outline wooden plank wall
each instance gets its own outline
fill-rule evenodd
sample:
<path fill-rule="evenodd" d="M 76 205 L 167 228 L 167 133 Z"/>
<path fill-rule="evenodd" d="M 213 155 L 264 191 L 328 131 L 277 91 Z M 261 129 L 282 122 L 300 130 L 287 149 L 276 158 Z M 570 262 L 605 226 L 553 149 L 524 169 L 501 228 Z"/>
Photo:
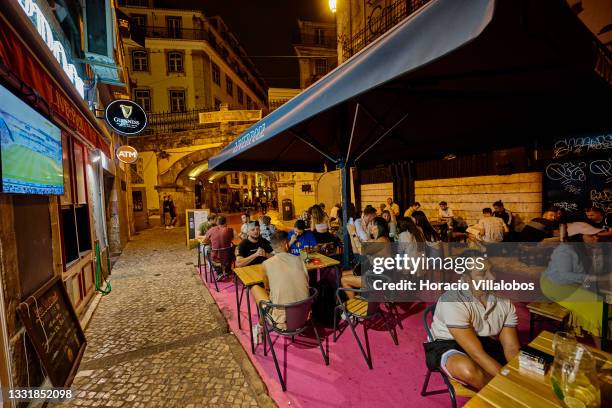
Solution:
<path fill-rule="evenodd" d="M 381 203 L 386 203 L 387 197 L 393 197 L 393 182 L 387 183 L 365 184 L 361 184 L 361 209 L 365 208 L 367 205 L 371 205 L 378 210 Z"/>
<path fill-rule="evenodd" d="M 486 207 L 492 208 L 493 201 L 502 200 L 506 208 L 515 214 L 515 225 L 517 230 L 521 230 L 525 223 L 534 218 L 542 215 L 542 172 L 531 172 L 506 175 L 500 175 L 424 180 L 415 180 L 415 199 L 419 202 L 429 218 L 438 218 L 439 201 L 446 201 L 456 216 L 464 219 L 469 226 L 475 223 L 482 217 L 482 209 Z"/>

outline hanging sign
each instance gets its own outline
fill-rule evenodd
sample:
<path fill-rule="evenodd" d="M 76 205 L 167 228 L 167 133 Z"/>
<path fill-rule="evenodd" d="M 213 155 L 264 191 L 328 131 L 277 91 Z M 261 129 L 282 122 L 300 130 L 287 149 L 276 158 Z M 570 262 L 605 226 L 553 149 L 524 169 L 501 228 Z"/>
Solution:
<path fill-rule="evenodd" d="M 79 76 L 75 65 L 69 62 L 69 56 L 62 43 L 58 41 L 51 28 L 51 26 L 39 7 L 33 0 L 19 0 L 18 3 L 35 26 L 38 32 L 66 74 L 77 90 L 80 95 L 84 98 L 84 80 Z"/>
<path fill-rule="evenodd" d="M 143 131 L 147 125 L 147 115 L 141 106 L 130 100 L 114 100 L 106 107 L 105 116 L 107 122 L 112 129 L 120 133 L 127 135 L 134 135 Z"/>
<path fill-rule="evenodd" d="M 136 162 L 138 158 L 138 153 L 136 149 L 131 146 L 127 145 L 123 145 L 118 148 L 116 152 L 116 156 L 121 162 L 129 164 Z"/>

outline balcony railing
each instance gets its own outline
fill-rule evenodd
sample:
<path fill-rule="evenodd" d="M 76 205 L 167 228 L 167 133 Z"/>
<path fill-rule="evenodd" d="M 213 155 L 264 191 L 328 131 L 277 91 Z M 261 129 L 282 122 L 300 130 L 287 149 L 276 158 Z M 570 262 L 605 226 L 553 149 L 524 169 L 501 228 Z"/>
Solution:
<path fill-rule="evenodd" d="M 319 47 L 334 49 L 337 47 L 337 40 L 335 36 L 324 35 L 322 36 L 314 34 L 301 34 L 297 39 L 297 43 L 308 46 Z"/>
<path fill-rule="evenodd" d="M 188 40 L 205 40 L 210 42 L 210 36 L 208 32 L 202 29 L 171 28 L 160 26 L 145 26 L 145 36 L 149 38 L 183 39 Z"/>
<path fill-rule="evenodd" d="M 388 6 L 381 8 L 367 20 L 364 28 L 351 37 L 342 41 L 343 56 L 346 60 L 369 44 L 427 3 L 430 0 L 398 0 Z"/>

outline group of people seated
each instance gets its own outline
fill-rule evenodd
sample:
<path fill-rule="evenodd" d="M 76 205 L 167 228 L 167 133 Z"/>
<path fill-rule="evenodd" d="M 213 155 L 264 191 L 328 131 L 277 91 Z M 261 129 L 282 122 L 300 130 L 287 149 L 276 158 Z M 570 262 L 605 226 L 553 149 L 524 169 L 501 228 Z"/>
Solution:
<path fill-rule="evenodd" d="M 457 381 L 478 390 L 497 374 L 503 365 L 519 352 L 517 312 L 512 302 L 489 291 L 477 291 L 471 282 L 495 279 L 495 270 L 490 261 L 485 261 L 485 268 L 468 270 L 461 275 L 461 280 L 469 283 L 470 290 L 445 292 L 437 301 L 431 328 L 432 339 L 426 346 L 426 357 L 429 368 L 438 368 Z M 561 225 L 565 226 L 566 241 L 570 243 L 581 242 L 585 246 L 556 245 L 541 279 L 542 292 L 572 312 L 571 326 L 590 332 L 594 337 L 601 336 L 601 319 L 602 301 L 596 295 L 577 292 L 591 278 L 595 268 L 610 270 L 610 264 L 596 259 L 597 248 L 591 244 L 610 237 L 605 214 L 598 208 L 586 208 L 584 220 L 567 223 L 561 210 L 553 206 L 525 225 L 522 231 L 516 233 L 515 240 L 521 242 L 561 241 L 559 230 Z M 241 241 L 235 252 L 235 266 L 240 267 L 262 263 L 265 271 L 263 286 L 256 286 L 251 289 L 256 302 L 267 301 L 278 304 L 300 301 L 309 297 L 309 279 L 305 264 L 299 256 L 301 251 L 318 247 L 327 240 L 331 222 L 342 222 L 339 203 L 327 214 L 321 205 L 314 205 L 305 216 L 296 221 L 291 232 L 277 231 L 266 215 L 258 221 L 250 221 L 247 213 L 243 215 L 240 233 Z M 419 243 L 428 255 L 442 254 L 440 231 L 433 225 L 416 201 L 400 216 L 400 208 L 390 198 L 384 207 L 366 206 L 360 214 L 356 214 L 354 205 L 349 205 L 348 230 L 354 252 L 361 256 L 390 256 L 390 245 L 369 245 L 369 243 Z M 490 208 L 482 209 L 483 217 L 473 226 L 467 228 L 467 233 L 486 243 L 504 241 L 512 231 L 513 215 L 498 201 Z M 200 231 L 204 242 L 210 244 L 212 259 L 221 262 L 232 245 L 233 232 L 222 215 L 209 218 L 206 231 Z M 451 228 L 457 228 L 453 212 L 446 202 L 440 202 L 438 217 Z M 350 271 L 344 271 L 340 281 L 342 287 L 361 288 L 362 277 Z M 285 321 L 282 309 L 273 309 L 273 319 L 282 327 Z M 255 342 L 261 341 L 261 320 L 252 328 Z M 584 298 L 577 300 L 567 296 L 568 285 L 572 287 L 571 294 L 579 293 Z M 461 256 L 478 256 L 483 253 L 473 250 L 465 252 Z"/>

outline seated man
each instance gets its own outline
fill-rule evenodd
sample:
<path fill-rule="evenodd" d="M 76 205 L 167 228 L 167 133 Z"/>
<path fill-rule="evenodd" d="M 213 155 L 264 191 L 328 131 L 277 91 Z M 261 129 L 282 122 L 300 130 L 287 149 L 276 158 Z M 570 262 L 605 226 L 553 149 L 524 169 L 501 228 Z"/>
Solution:
<path fill-rule="evenodd" d="M 404 217 L 411 217 L 413 212 L 417 211 L 419 210 L 421 205 L 420 204 L 419 202 L 414 202 L 404 213 Z"/>
<path fill-rule="evenodd" d="M 473 239 L 487 243 L 503 242 L 505 234 L 509 232 L 508 228 L 501 218 L 493 217 L 493 211 L 489 208 L 485 208 L 482 210 L 483 216 L 474 227 L 470 227 L 468 231 Z"/>
<path fill-rule="evenodd" d="M 207 221 L 202 222 L 198 227 L 195 239 L 201 240 L 204 238 L 208 230 L 213 227 L 217 225 L 216 222 L 217 217 L 215 214 L 211 214 L 208 218 Z"/>
<path fill-rule="evenodd" d="M 496 375 L 505 363 L 518 354 L 520 348 L 517 331 L 518 319 L 514 305 L 507 299 L 499 297 L 490 292 L 474 290 L 473 282 L 494 279 L 490 264 L 486 263 L 482 270 L 473 269 L 462 274 L 462 280 L 470 284 L 470 290 L 446 292 L 438 300 L 431 328 L 434 341 L 426 344 L 428 365 L 436 365 L 450 377 L 478 390 L 484 387 L 490 379 Z M 476 251 L 465 252 L 462 256 L 478 257 L 483 255 Z"/>
<path fill-rule="evenodd" d="M 205 245 L 210 245 L 211 257 L 213 262 L 217 262 L 223 265 L 228 266 L 231 262 L 233 255 L 231 250 L 234 233 L 233 229 L 227 226 L 225 216 L 218 216 L 216 219 L 216 225 L 208 229 L 202 240 Z"/>
<path fill-rule="evenodd" d="M 556 211 L 552 209 L 548 209 L 543 213 L 542 217 L 538 217 L 533 219 L 524 226 L 519 235 L 519 242 L 540 242 L 546 239 L 553 237 L 554 230 L 557 224 L 556 219 Z"/>
<path fill-rule="evenodd" d="M 236 267 L 242 267 L 250 265 L 259 264 L 263 263 L 268 258 L 272 257 L 272 249 L 270 242 L 261 237 L 260 232 L 260 227 L 259 222 L 253 221 L 248 223 L 247 234 L 247 238 L 241 241 L 237 248 Z"/>
<path fill-rule="evenodd" d="M 290 253 L 294 255 L 300 255 L 300 250 L 304 250 L 305 247 L 309 247 L 313 249 L 317 246 L 317 242 L 314 234 L 310 231 L 306 231 L 306 222 L 303 220 L 297 220 L 294 225 L 294 230 L 289 232 L 289 241 Z"/>
<path fill-rule="evenodd" d="M 281 304 L 297 302 L 306 299 L 309 295 L 308 274 L 304 264 L 299 257 L 292 256 L 288 253 L 289 247 L 287 231 L 279 231 L 271 236 L 271 242 L 275 255 L 263 262 L 265 272 L 263 278 L 264 287 L 258 286 L 253 286 L 251 290 L 257 306 L 261 300 L 270 301 L 275 304 Z M 272 312 L 272 318 L 278 323 L 281 328 L 285 328 L 286 317 L 283 309 L 274 308 Z M 260 320 L 259 324 L 255 325 L 253 329 L 254 333 L 253 337 L 258 344 L 261 337 L 261 325 L 264 322 Z"/>

